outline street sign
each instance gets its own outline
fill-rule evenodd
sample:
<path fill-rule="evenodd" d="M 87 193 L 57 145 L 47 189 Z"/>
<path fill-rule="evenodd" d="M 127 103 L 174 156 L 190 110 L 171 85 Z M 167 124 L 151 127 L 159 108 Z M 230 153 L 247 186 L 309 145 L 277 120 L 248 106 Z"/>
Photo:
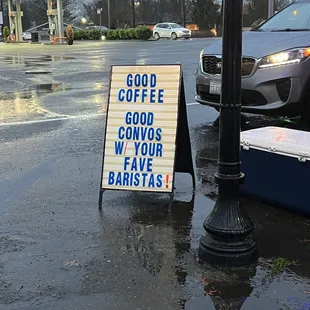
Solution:
<path fill-rule="evenodd" d="M 4 21 L 3 23 L 3 12 L 0 11 L 0 25 L 3 25 Z"/>
<path fill-rule="evenodd" d="M 97 14 L 100 15 L 102 11 L 102 8 L 100 9 L 101 8 L 97 9 Z"/>
<path fill-rule="evenodd" d="M 102 194 L 106 189 L 169 193 L 173 195 L 174 185 L 174 172 L 183 172 L 191 174 L 194 182 L 194 174 L 188 126 L 182 71 L 181 65 L 136 65 L 134 66 L 112 66 L 104 145 L 102 172 L 99 205 L 102 205 Z"/>

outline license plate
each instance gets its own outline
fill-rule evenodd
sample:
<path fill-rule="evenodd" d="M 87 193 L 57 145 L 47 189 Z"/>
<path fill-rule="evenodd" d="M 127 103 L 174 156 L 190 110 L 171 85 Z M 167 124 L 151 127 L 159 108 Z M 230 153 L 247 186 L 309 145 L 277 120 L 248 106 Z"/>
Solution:
<path fill-rule="evenodd" d="M 219 81 L 211 81 L 210 84 L 210 94 L 222 95 L 221 94 L 221 82 Z"/>

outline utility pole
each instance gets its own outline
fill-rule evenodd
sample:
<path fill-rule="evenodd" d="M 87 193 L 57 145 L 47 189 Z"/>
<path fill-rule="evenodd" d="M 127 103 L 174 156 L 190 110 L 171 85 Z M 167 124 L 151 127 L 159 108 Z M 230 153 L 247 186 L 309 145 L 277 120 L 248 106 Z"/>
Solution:
<path fill-rule="evenodd" d="M 23 35 L 22 22 L 22 18 L 23 14 L 21 10 L 21 2 L 20 0 L 16 0 L 16 4 L 15 2 L 16 8 L 16 40 L 19 41 L 23 41 Z"/>
<path fill-rule="evenodd" d="M 108 0 L 108 27 L 110 30 L 111 26 L 111 11 L 110 0 Z"/>
<path fill-rule="evenodd" d="M 274 14 L 274 0 L 268 0 L 268 18 L 272 17 Z"/>
<path fill-rule="evenodd" d="M 3 31 L 4 21 L 3 6 L 3 0 L 0 0 L 0 23 L 1 31 L 0 33 L 3 37 Z"/>
<path fill-rule="evenodd" d="M 63 5 L 62 1 L 64 0 L 57 0 L 57 14 L 58 30 L 58 35 L 59 37 L 63 37 L 64 36 L 64 32 L 63 17 Z"/>
<path fill-rule="evenodd" d="M 135 4 L 135 0 L 131 0 L 132 6 L 132 28 L 135 28 L 136 26 L 136 19 Z"/>
<path fill-rule="evenodd" d="M 181 0 L 182 8 L 182 15 L 183 23 L 183 27 L 186 28 L 186 0 Z"/>
<path fill-rule="evenodd" d="M 98 8 L 100 9 L 97 9 L 97 14 L 100 15 L 100 28 L 102 25 L 102 13 L 103 9 L 102 8 Z"/>

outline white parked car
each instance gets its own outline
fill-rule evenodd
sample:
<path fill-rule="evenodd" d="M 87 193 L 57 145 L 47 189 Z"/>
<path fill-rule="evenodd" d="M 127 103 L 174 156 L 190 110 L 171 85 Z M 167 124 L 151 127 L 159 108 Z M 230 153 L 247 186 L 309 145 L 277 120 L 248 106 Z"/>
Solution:
<path fill-rule="evenodd" d="M 185 28 L 178 24 L 174 23 L 159 23 L 157 24 L 156 24 L 153 30 L 153 35 L 156 40 L 158 40 L 161 38 L 170 38 L 174 40 L 181 38 L 189 39 L 191 36 L 191 31 L 186 28 Z"/>
<path fill-rule="evenodd" d="M 23 40 L 28 40 L 26 41 L 31 40 L 31 32 L 24 32 L 23 35 Z"/>

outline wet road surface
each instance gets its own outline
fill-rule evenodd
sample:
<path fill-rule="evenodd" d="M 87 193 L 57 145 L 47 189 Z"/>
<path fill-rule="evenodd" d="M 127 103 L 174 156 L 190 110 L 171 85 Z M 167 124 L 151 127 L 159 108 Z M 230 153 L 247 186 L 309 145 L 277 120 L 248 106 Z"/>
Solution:
<path fill-rule="evenodd" d="M 255 223 L 255 236 L 258 241 L 260 257 L 257 265 L 241 269 L 219 270 L 198 264 L 196 255 L 200 237 L 204 232 L 201 224 L 213 207 L 217 192 L 212 178 L 216 168 L 218 133 L 212 122 L 218 117 L 214 110 L 194 104 L 194 75 L 200 51 L 210 40 L 185 41 L 80 43 L 71 47 L 30 46 L 24 47 L 0 45 L 0 154 L 1 158 L 0 167 L 0 309 L 25 309 L 29 310 L 50 309 L 185 309 L 189 310 L 236 309 L 310 309 L 310 232 L 309 219 L 244 198 L 244 204 Z M 162 195 L 121 192 L 105 192 L 104 207 L 100 214 L 97 206 L 110 64 L 145 64 L 182 62 L 184 72 L 188 115 L 198 183 L 193 203 L 190 176 L 177 175 L 175 201 L 170 212 L 168 208 L 169 197 Z M 247 128 L 271 125 L 299 127 L 298 118 L 289 124 L 283 120 L 248 116 Z"/>

